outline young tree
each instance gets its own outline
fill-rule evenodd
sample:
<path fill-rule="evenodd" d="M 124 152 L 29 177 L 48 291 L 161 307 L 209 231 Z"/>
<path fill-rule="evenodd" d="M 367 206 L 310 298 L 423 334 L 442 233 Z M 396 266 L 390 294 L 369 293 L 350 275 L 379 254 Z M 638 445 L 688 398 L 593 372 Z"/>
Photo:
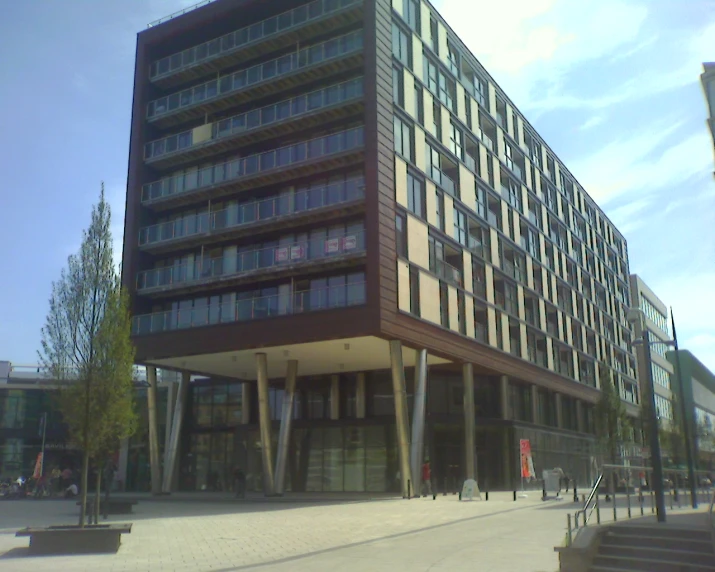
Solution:
<path fill-rule="evenodd" d="M 619 446 L 623 441 L 631 425 L 631 421 L 628 416 L 611 371 L 605 364 L 601 364 L 599 377 L 601 394 L 600 399 L 596 405 L 594 413 L 597 436 L 602 454 L 606 458 L 612 463 L 617 464 Z"/>
<path fill-rule="evenodd" d="M 55 379 L 65 382 L 59 394 L 60 409 L 69 429 L 71 439 L 80 447 L 83 453 L 81 480 L 81 507 L 79 525 L 84 526 L 87 505 L 88 473 L 90 459 L 97 461 L 110 445 L 131 434 L 135 425 L 132 381 L 134 350 L 130 340 L 130 320 L 126 298 L 121 292 L 119 275 L 112 261 L 111 213 L 102 187 L 99 203 L 93 207 L 90 226 L 85 230 L 79 253 L 69 256 L 67 268 L 62 271 L 59 281 L 53 283 L 49 310 L 42 334 L 40 361 Z"/>

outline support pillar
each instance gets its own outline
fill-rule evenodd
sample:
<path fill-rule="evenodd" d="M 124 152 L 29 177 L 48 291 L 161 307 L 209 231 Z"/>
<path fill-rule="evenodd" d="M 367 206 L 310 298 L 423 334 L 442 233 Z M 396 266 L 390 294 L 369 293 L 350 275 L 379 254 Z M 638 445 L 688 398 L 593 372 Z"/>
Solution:
<path fill-rule="evenodd" d="M 391 367 L 396 419 L 398 453 L 402 493 L 403 498 L 408 497 L 408 481 L 411 481 L 409 454 L 409 423 L 408 419 L 404 369 L 402 355 L 402 343 L 398 340 L 390 340 L 390 351 Z"/>
<path fill-rule="evenodd" d="M 169 442 L 165 449 L 165 460 L 162 487 L 162 493 L 169 494 L 176 479 L 175 479 L 178 463 L 179 449 L 181 438 L 181 434 L 191 376 L 189 372 L 183 372 L 179 383 L 178 394 L 176 398 L 176 403 L 173 411 Z"/>
<path fill-rule="evenodd" d="M 340 405 L 339 384 L 340 379 L 339 375 L 331 375 L 330 380 L 330 420 L 338 420 L 339 418 Z"/>
<path fill-rule="evenodd" d="M 415 351 L 414 394 L 410 459 L 412 478 L 412 493 L 417 496 L 421 493 L 421 468 L 423 463 L 424 445 L 424 436 L 426 405 L 427 361 L 427 350 L 423 349 Z"/>
<path fill-rule="evenodd" d="M 501 417 L 506 420 L 510 419 L 509 410 L 509 385 L 508 376 L 504 375 L 500 377 L 500 399 Z"/>
<path fill-rule="evenodd" d="M 151 366 L 146 366 L 146 376 L 148 385 L 147 394 L 148 419 L 149 429 L 149 454 L 150 460 L 151 490 L 152 494 L 157 495 L 161 494 L 161 482 L 162 484 L 158 439 L 157 412 L 156 408 L 157 398 L 157 383 L 156 368 Z"/>
<path fill-rule="evenodd" d="M 532 414 L 532 422 L 535 424 L 540 424 L 544 422 L 539 417 L 539 389 L 537 385 L 532 385 L 531 388 Z"/>
<path fill-rule="evenodd" d="M 274 496 L 274 478 L 271 435 L 271 424 L 269 402 L 269 397 L 267 363 L 267 355 L 264 353 L 256 353 L 257 374 L 258 400 L 260 436 L 262 455 L 264 490 L 266 496 Z"/>
<path fill-rule="evenodd" d="M 359 420 L 365 418 L 366 414 L 366 386 L 365 373 L 358 373 L 356 379 L 356 416 Z"/>
<path fill-rule="evenodd" d="M 242 385 L 242 401 L 241 420 L 241 424 L 246 425 L 250 424 L 251 420 L 250 411 L 250 406 L 251 384 L 244 382 Z"/>
<path fill-rule="evenodd" d="M 297 360 L 288 360 L 287 365 L 285 387 L 282 406 L 282 411 L 276 465 L 275 480 L 275 494 L 282 495 L 284 491 L 284 484 L 293 413 L 294 398 L 297 379 L 297 374 L 298 364 Z"/>
<path fill-rule="evenodd" d="M 119 489 L 122 492 L 126 491 L 127 484 L 126 483 L 128 463 L 129 438 L 125 438 L 120 441 L 118 464 L 117 479 L 120 484 Z"/>
<path fill-rule="evenodd" d="M 562 397 L 560 393 L 556 393 L 554 397 L 556 416 L 556 422 L 559 429 L 563 429 L 563 420 L 562 401 Z"/>
<path fill-rule="evenodd" d="M 463 404 L 464 408 L 465 438 L 465 479 L 476 479 L 475 456 L 475 413 L 473 364 L 469 363 L 464 363 L 462 369 L 464 392 Z"/>
<path fill-rule="evenodd" d="M 163 476 L 165 481 L 165 472 L 168 465 L 171 434 L 173 417 L 176 404 L 177 384 L 172 381 L 167 384 L 167 392 L 166 415 L 164 441 L 164 456 L 163 460 L 164 472 Z"/>

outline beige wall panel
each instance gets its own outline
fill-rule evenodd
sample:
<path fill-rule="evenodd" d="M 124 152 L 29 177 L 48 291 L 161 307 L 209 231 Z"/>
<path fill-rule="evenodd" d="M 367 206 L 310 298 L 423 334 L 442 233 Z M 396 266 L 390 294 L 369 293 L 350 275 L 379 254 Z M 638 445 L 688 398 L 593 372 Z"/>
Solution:
<path fill-rule="evenodd" d="M 463 250 L 462 252 L 464 273 L 463 271 L 463 286 L 466 291 L 471 292 L 473 291 L 473 287 L 472 260 L 472 254 L 467 250 Z"/>
<path fill-rule="evenodd" d="M 418 116 L 416 109 L 414 76 L 405 67 L 404 72 L 404 98 L 405 110 L 416 120 Z"/>
<path fill-rule="evenodd" d="M 392 0 L 392 7 L 400 16 L 404 16 L 403 11 L 403 0 Z"/>
<path fill-rule="evenodd" d="M 492 347 L 498 347 L 497 339 L 496 338 L 497 334 L 496 325 L 496 312 L 494 308 L 488 306 L 487 310 L 488 328 L 488 342 Z"/>
<path fill-rule="evenodd" d="M 545 301 L 541 297 L 538 301 L 539 305 L 540 321 L 540 329 L 544 331 L 547 329 L 546 322 L 546 310 Z"/>
<path fill-rule="evenodd" d="M 507 115 L 506 119 L 507 125 L 507 130 L 510 136 L 515 139 L 515 128 L 513 120 L 513 107 L 506 101 L 506 111 Z"/>
<path fill-rule="evenodd" d="M 566 341 L 569 346 L 573 346 L 572 324 L 572 320 L 570 316 L 564 313 L 563 318 L 566 323 L 566 337 L 567 337 Z"/>
<path fill-rule="evenodd" d="M 502 232 L 508 236 L 511 236 L 513 230 L 509 228 L 509 219 L 508 215 L 509 209 L 508 204 L 503 200 L 500 201 L 501 211 L 501 221 L 502 223 L 501 228 Z"/>
<path fill-rule="evenodd" d="M 527 337 L 527 330 L 525 324 L 520 324 L 520 333 L 521 355 L 522 359 L 528 360 Z"/>
<path fill-rule="evenodd" d="M 465 311 L 466 331 L 466 335 L 473 338 L 475 337 L 474 305 L 474 301 L 471 296 L 467 295 L 465 298 Z"/>
<path fill-rule="evenodd" d="M 496 129 L 497 136 L 496 134 L 497 141 L 496 142 L 497 147 L 498 157 L 503 160 L 506 155 L 506 146 L 504 136 L 504 132 L 502 128 L 497 124 Z M 495 175 L 499 172 L 495 169 Z"/>
<path fill-rule="evenodd" d="M 398 281 L 398 309 L 405 312 L 410 312 L 410 283 L 409 264 L 400 260 L 397 261 Z"/>
<path fill-rule="evenodd" d="M 496 229 L 489 227 L 490 236 L 491 256 L 492 264 L 497 267 L 500 267 L 499 255 L 498 240 L 498 235 Z"/>
<path fill-rule="evenodd" d="M 438 279 L 420 270 L 419 280 L 420 288 L 420 299 L 421 317 L 434 323 L 441 324 L 440 311 L 440 304 L 439 283 Z"/>
<path fill-rule="evenodd" d="M 403 159 L 396 155 L 395 156 L 395 199 L 397 203 L 405 207 L 408 205 L 407 192 L 407 164 Z"/>
<path fill-rule="evenodd" d="M 493 83 L 489 82 L 488 85 L 488 89 L 489 109 L 492 115 L 496 116 L 496 92 L 495 87 Z"/>
<path fill-rule="evenodd" d="M 442 128 L 442 143 L 448 148 L 450 147 L 451 133 L 450 111 L 446 107 L 440 103 L 441 122 Z"/>
<path fill-rule="evenodd" d="M 445 228 L 444 230 L 447 235 L 454 238 L 454 201 L 452 197 L 448 194 L 444 192 L 444 214 Z"/>
<path fill-rule="evenodd" d="M 509 335 L 509 321 L 508 316 L 505 312 L 500 315 L 502 327 L 501 326 L 502 339 L 503 351 L 507 352 L 511 352 L 511 347 Z"/>
<path fill-rule="evenodd" d="M 438 223 L 436 211 L 437 210 L 436 193 L 436 188 L 434 183 L 428 180 L 427 180 L 425 185 L 426 193 L 426 214 L 428 223 L 435 227 L 438 227 Z"/>
<path fill-rule="evenodd" d="M 412 38 L 412 56 L 413 64 L 412 68 L 416 77 L 424 83 L 423 52 L 423 45 L 422 41 L 418 35 L 413 33 Z M 428 20 L 428 27 L 429 25 L 429 18 Z"/>
<path fill-rule="evenodd" d="M 434 99 L 432 95 L 426 88 L 423 92 L 423 104 L 424 122 L 426 130 L 429 132 L 435 137 L 437 136 L 434 126 L 434 106 L 433 108 Z"/>
<path fill-rule="evenodd" d="M 564 316 L 563 312 L 559 309 L 557 311 L 557 326 L 558 336 L 557 336 L 560 341 L 565 341 L 562 336 L 563 332 L 563 328 Z"/>
<path fill-rule="evenodd" d="M 475 178 L 475 175 L 463 164 L 459 162 L 459 195 L 463 203 L 467 205 L 472 210 L 476 212 Z"/>
<path fill-rule="evenodd" d="M 446 27 L 439 20 L 437 23 L 438 32 L 438 36 L 439 56 L 442 61 L 446 63 L 448 62 L 447 31 Z"/>
<path fill-rule="evenodd" d="M 513 231 L 514 241 L 517 245 L 521 245 L 521 239 L 520 220 L 519 211 L 514 208 L 514 216 L 513 227 L 514 225 Z"/>
<path fill-rule="evenodd" d="M 546 342 L 547 360 L 549 370 L 554 370 L 553 349 L 553 342 L 551 337 L 546 337 Z"/>
<path fill-rule="evenodd" d="M 529 150 L 526 144 L 525 139 L 525 131 L 524 122 L 521 116 L 517 114 L 517 119 L 518 141 L 519 145 L 527 156 L 529 155 Z"/>
<path fill-rule="evenodd" d="M 456 92 L 457 104 L 457 114 L 459 119 L 467 126 L 467 119 L 465 97 L 465 90 L 463 86 L 460 82 L 457 82 Z"/>
<path fill-rule="evenodd" d="M 493 269 L 490 264 L 485 264 L 485 280 L 486 298 L 489 303 L 494 304 L 495 299 L 494 290 L 494 279 Z"/>
<path fill-rule="evenodd" d="M 535 187 L 534 191 L 537 196 L 537 197 L 542 198 L 541 179 L 541 175 L 537 171 L 537 175 L 535 178 Z"/>
<path fill-rule="evenodd" d="M 408 213 L 407 220 L 408 260 L 423 268 L 429 269 L 428 227 L 424 222 Z"/>
<path fill-rule="evenodd" d="M 526 264 L 527 282 L 527 286 L 532 289 L 534 288 L 533 273 L 533 259 L 528 254 L 526 257 Z"/>
<path fill-rule="evenodd" d="M 458 301 L 457 290 L 454 286 L 448 285 L 447 288 L 448 288 L 449 322 L 450 329 L 454 331 L 459 331 L 459 320 Z"/>
<path fill-rule="evenodd" d="M 211 139 L 212 131 L 212 124 L 208 123 L 197 127 L 193 129 L 192 141 L 194 145 Z"/>
<path fill-rule="evenodd" d="M 525 321 L 525 317 L 524 294 L 524 288 L 521 284 L 517 284 L 517 298 L 518 312 L 518 316 L 520 320 Z"/>
<path fill-rule="evenodd" d="M 479 143 L 479 162 L 480 160 L 479 169 L 479 175 L 483 180 L 488 182 L 488 166 L 489 156 L 486 147 L 481 143 Z"/>
<path fill-rule="evenodd" d="M 415 154 L 414 160 L 415 164 L 422 172 L 426 172 L 425 143 L 425 134 L 421 127 L 415 126 L 414 132 Z"/>
<path fill-rule="evenodd" d="M 580 373 L 578 365 L 578 353 L 576 350 L 572 350 L 572 360 L 574 377 L 575 379 L 580 381 Z"/>
<path fill-rule="evenodd" d="M 428 41 L 430 36 L 430 22 L 431 14 L 430 10 L 428 6 L 425 2 L 420 2 L 420 11 L 421 19 L 420 17 L 421 29 L 422 30 L 421 34 L 425 41 Z"/>
<path fill-rule="evenodd" d="M 469 103 L 471 112 L 472 124 L 472 131 L 480 140 L 479 129 L 479 105 L 477 101 L 470 94 L 469 99 Z"/>

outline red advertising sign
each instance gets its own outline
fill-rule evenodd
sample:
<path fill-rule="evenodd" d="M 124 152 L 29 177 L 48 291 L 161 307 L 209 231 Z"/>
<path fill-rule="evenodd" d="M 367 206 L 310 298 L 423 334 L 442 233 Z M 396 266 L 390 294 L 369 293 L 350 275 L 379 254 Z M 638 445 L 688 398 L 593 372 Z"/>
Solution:
<path fill-rule="evenodd" d="M 288 247 L 283 247 L 281 248 L 277 248 L 275 252 L 275 258 L 276 262 L 284 262 L 288 260 L 289 251 Z"/>
<path fill-rule="evenodd" d="M 295 245 L 290 247 L 290 259 L 295 260 L 303 258 L 305 254 L 305 249 L 304 245 Z"/>
<path fill-rule="evenodd" d="M 326 240 L 325 245 L 325 253 L 328 254 L 336 253 L 340 251 L 340 238 L 334 238 Z"/>
<path fill-rule="evenodd" d="M 352 235 L 342 238 L 342 246 L 343 250 L 354 250 L 357 246 L 357 241 L 356 236 Z"/>
<path fill-rule="evenodd" d="M 534 468 L 530 442 L 528 439 L 520 439 L 521 478 L 534 478 L 536 477 Z"/>

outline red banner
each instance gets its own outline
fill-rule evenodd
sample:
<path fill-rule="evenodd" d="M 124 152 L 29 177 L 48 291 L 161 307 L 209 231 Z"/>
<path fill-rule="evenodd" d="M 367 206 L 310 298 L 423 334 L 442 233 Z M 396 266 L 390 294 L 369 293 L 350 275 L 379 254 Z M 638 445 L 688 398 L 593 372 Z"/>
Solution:
<path fill-rule="evenodd" d="M 38 454 L 34 470 L 33 477 L 35 479 L 39 479 L 42 475 L 41 476 L 42 466 L 42 461 L 43 453 L 38 453 Z"/>
<path fill-rule="evenodd" d="M 521 478 L 535 478 L 535 472 L 534 468 L 530 442 L 528 439 L 520 439 Z"/>

